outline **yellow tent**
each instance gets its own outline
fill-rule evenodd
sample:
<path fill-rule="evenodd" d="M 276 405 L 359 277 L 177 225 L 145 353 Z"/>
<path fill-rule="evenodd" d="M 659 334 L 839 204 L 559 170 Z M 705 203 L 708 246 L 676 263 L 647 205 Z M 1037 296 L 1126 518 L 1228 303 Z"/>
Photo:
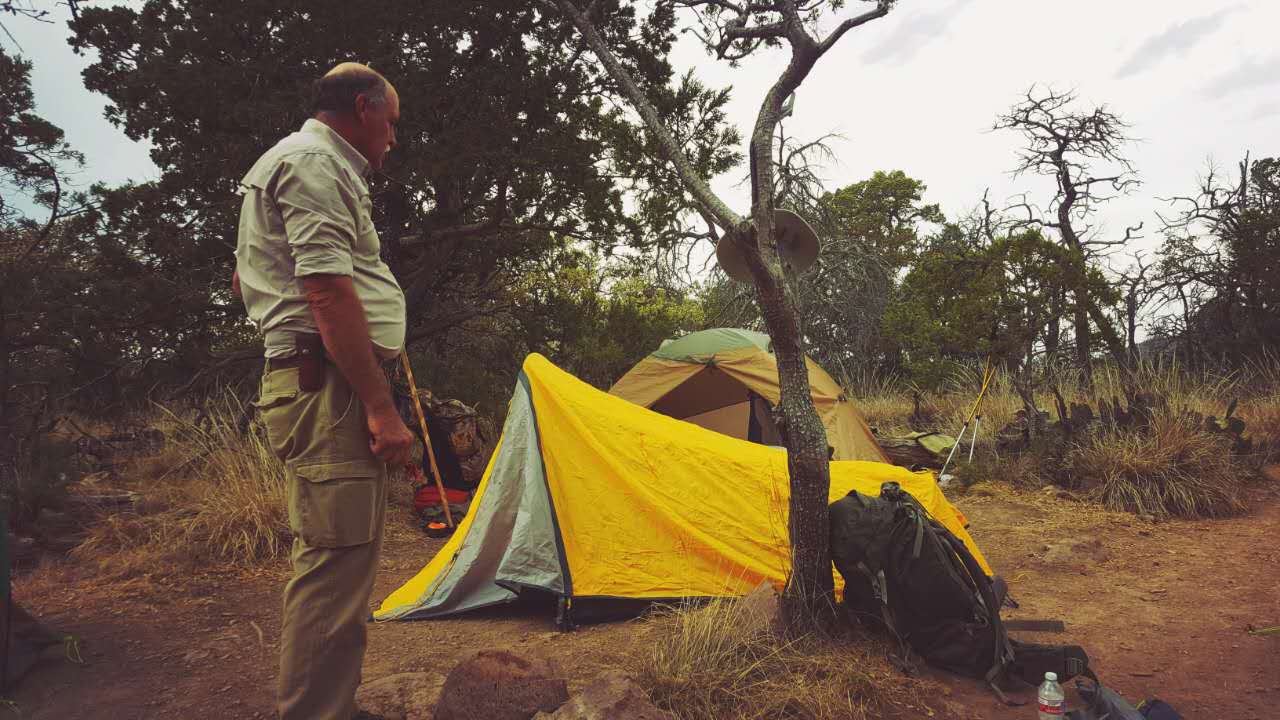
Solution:
<path fill-rule="evenodd" d="M 781 400 L 776 359 L 770 351 L 770 338 L 762 333 L 732 328 L 721 328 L 692 333 L 675 340 L 668 340 L 615 383 L 610 393 L 665 415 L 739 438 L 777 447 L 783 444 L 768 410 Z M 811 359 L 806 359 L 812 396 L 827 433 L 834 460 L 864 460 L 889 462 L 857 408 L 838 383 Z"/>
<path fill-rule="evenodd" d="M 502 438 L 476 491 L 470 511 L 453 536 L 424 569 L 384 600 L 374 617 L 379 620 L 436 617 L 510 601 L 528 589 L 557 595 L 562 609 L 581 614 L 610 601 L 739 596 L 766 580 L 781 588 L 790 563 L 787 542 L 788 475 L 785 451 L 736 439 L 663 416 L 597 390 L 557 368 L 540 355 L 528 356 L 511 402 Z M 850 461 L 831 463 L 831 501 L 855 490 L 876 496 L 883 481 L 898 482 L 985 561 L 931 475 L 881 463 Z"/>

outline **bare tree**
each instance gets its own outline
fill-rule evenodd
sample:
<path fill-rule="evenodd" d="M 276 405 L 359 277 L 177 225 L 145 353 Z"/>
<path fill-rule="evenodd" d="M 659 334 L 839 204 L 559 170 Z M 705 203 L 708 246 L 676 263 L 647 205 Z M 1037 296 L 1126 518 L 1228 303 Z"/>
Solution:
<path fill-rule="evenodd" d="M 1275 348 L 1280 332 L 1280 286 L 1277 270 L 1280 257 L 1280 162 L 1275 158 L 1251 159 L 1247 153 L 1236 167 L 1236 177 L 1225 176 L 1210 166 L 1195 195 L 1170 198 L 1176 213 L 1173 219 L 1162 217 L 1166 240 L 1161 250 L 1159 276 L 1168 299 L 1182 303 L 1183 313 L 1181 333 L 1189 351 L 1195 346 L 1214 354 L 1239 357 Z"/>
<path fill-rule="evenodd" d="M 1153 302 L 1157 304 L 1152 310 L 1156 312 L 1169 301 L 1164 297 L 1169 284 L 1159 276 L 1159 264 L 1150 262 L 1140 250 L 1131 255 L 1131 262 L 1127 268 L 1117 273 L 1118 284 L 1121 290 L 1122 307 L 1120 320 L 1124 329 L 1129 362 L 1134 365 L 1139 359 L 1139 350 L 1136 338 L 1140 318 Z"/>
<path fill-rule="evenodd" d="M 1015 207 L 1026 215 L 1021 224 L 1055 230 L 1064 246 L 1075 253 L 1080 278 L 1099 256 L 1136 238 L 1143 224 L 1126 228 L 1124 236 L 1110 239 L 1097 232 L 1092 219 L 1100 205 L 1129 192 L 1139 184 L 1135 170 L 1124 154 L 1124 146 L 1132 140 L 1126 134 L 1128 126 L 1119 116 L 1103 107 L 1081 112 L 1073 107 L 1078 99 L 1075 92 L 1039 91 L 1034 86 L 1026 93 L 1026 97 L 997 119 L 993 128 L 1015 130 L 1023 135 L 1027 144 L 1020 152 L 1015 176 L 1027 173 L 1054 176 L 1057 190 L 1044 214 L 1024 198 Z M 1088 377 L 1093 348 L 1093 323 L 1097 328 L 1113 358 L 1124 364 L 1128 358 L 1124 343 L 1083 282 L 1075 291 L 1074 319 L 1076 360 Z"/>
<path fill-rule="evenodd" d="M 830 481 L 826 434 L 812 400 L 796 304 L 787 281 L 788 272 L 778 252 L 774 224 L 775 161 L 772 155 L 776 130 L 788 99 L 799 88 L 817 62 L 849 31 L 887 14 L 895 0 L 876 0 L 872 9 L 842 18 L 826 36 L 818 34 L 821 18 L 846 4 L 835 0 L 776 0 L 741 2 L 734 0 L 669 0 L 659 5 L 659 11 L 685 9 L 694 13 L 704 45 L 721 60 L 738 61 L 764 46 L 790 48 L 789 61 L 764 98 L 751 133 L 748 150 L 752 190 L 752 207 L 748 217 L 740 216 L 712 191 L 707 178 L 701 176 L 677 139 L 664 124 L 649 97 L 617 58 L 600 29 L 606 26 L 606 13 L 621 11 L 615 4 L 569 0 L 539 0 L 541 7 L 560 14 L 571 23 L 622 90 L 669 161 L 674 165 L 697 210 L 739 247 L 751 271 L 757 299 L 777 357 L 790 482 L 789 523 L 792 568 L 783 601 L 784 617 L 793 632 L 817 627 L 834 616 L 832 568 L 829 551 L 827 506 Z"/>

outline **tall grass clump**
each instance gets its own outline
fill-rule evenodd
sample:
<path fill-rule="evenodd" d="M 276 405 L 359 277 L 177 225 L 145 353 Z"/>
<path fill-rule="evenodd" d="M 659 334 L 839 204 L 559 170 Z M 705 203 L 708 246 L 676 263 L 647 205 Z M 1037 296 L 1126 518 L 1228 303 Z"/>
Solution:
<path fill-rule="evenodd" d="M 886 709 L 916 706 L 907 681 L 882 659 L 856 643 L 826 638 L 785 639 L 773 633 L 738 600 L 716 600 L 701 606 L 685 605 L 665 612 L 652 621 L 658 625 L 648 656 L 642 659 L 637 677 L 656 705 L 682 720 L 794 718 L 808 720 L 827 720 L 881 717 Z"/>
<path fill-rule="evenodd" d="M 154 567 L 155 561 L 185 565 L 210 561 L 246 565 L 277 559 L 288 554 L 290 539 L 286 510 L 284 469 L 271 450 L 263 429 L 253 422 L 242 432 L 241 419 L 247 416 L 242 401 L 229 393 L 216 399 L 198 419 L 186 419 L 163 409 L 166 446 L 160 455 L 137 461 L 132 472 L 141 500 L 134 512 L 110 516 L 90 530 L 89 538 L 75 551 L 78 556 L 103 560 L 122 570 Z"/>
<path fill-rule="evenodd" d="M 1162 414 L 1154 419 L 1149 429 L 1141 432 L 1111 428 L 1094 434 L 1068 452 L 1064 459 L 1064 473 L 1089 489 L 1090 494 L 1109 508 L 1160 517 L 1174 516 L 1183 518 L 1216 517 L 1237 513 L 1245 507 L 1241 498 L 1244 485 L 1252 478 L 1252 472 L 1232 457 L 1229 439 L 1219 435 L 1209 434 L 1177 417 Z"/>

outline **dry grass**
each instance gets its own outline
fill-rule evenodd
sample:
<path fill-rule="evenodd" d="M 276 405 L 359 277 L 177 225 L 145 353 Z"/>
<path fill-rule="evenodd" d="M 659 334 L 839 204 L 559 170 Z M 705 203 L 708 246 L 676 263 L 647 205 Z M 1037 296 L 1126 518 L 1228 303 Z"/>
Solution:
<path fill-rule="evenodd" d="M 1076 444 L 1046 443 L 1019 454 L 997 453 L 996 437 L 1023 406 L 1007 373 L 998 373 L 984 401 L 974 463 L 955 463 L 951 470 L 965 486 L 993 478 L 1031 489 L 1055 482 L 1089 490 L 1089 496 L 1111 508 L 1157 516 L 1212 517 L 1239 512 L 1241 489 L 1255 477 L 1258 465 L 1272 461 L 1280 448 L 1280 360 L 1273 358 L 1235 371 L 1191 370 L 1174 363 L 1142 363 L 1128 381 L 1141 392 L 1167 400 L 1167 408 L 1157 413 L 1155 425 L 1149 432 L 1102 430 L 1075 440 Z M 857 401 L 868 422 L 887 435 L 904 435 L 911 429 L 938 431 L 954 435 L 960 428 L 980 387 L 980 373 L 973 369 L 957 372 L 940 392 L 920 393 L 919 413 L 915 415 L 914 388 L 879 381 Z M 1055 382 L 1066 403 L 1085 403 L 1096 409 L 1099 401 L 1126 398 L 1125 375 L 1115 367 L 1101 366 L 1095 370 L 1092 387 L 1087 387 L 1079 373 L 1069 371 L 1058 374 Z M 1251 457 L 1231 455 L 1229 442 L 1184 419 L 1192 414 L 1222 419 L 1231 400 L 1239 401 L 1234 414 L 1246 422 L 1246 434 L 1258 445 L 1271 447 Z M 1056 420 L 1056 398 L 1048 391 L 1036 394 L 1037 405 Z M 964 457 L 972 438 L 967 434 L 960 457 Z"/>
<path fill-rule="evenodd" d="M 1161 517 L 1215 517 L 1233 514 L 1242 510 L 1241 491 L 1253 474 L 1233 458 L 1227 438 L 1206 433 L 1172 416 L 1159 416 L 1148 433 L 1106 431 L 1096 435 L 1070 451 L 1065 458 L 1065 471 L 1091 489 L 1091 495 L 1110 508 Z"/>
<path fill-rule="evenodd" d="M 875 642 L 828 638 L 783 639 L 771 633 L 760 622 L 753 622 L 743 603 L 723 599 L 699 606 L 684 606 L 656 616 L 650 654 L 642 662 L 637 676 L 657 705 L 683 720 L 793 718 L 807 720 L 827 720 L 883 717 L 887 711 L 907 711 L 908 716 L 922 716 L 927 712 L 916 696 L 918 688 L 885 660 L 885 653 Z"/>
<path fill-rule="evenodd" d="M 1206 369 L 1193 371 L 1173 363 L 1142 363 L 1137 369 L 1133 382 L 1141 391 L 1166 397 L 1172 409 L 1222 417 L 1230 400 L 1236 397 L 1241 401 L 1236 413 L 1249 424 L 1250 432 L 1260 437 L 1280 440 L 1280 359 L 1275 366 L 1255 365 L 1241 371 L 1221 372 Z M 858 408 L 870 424 L 889 434 L 907 428 L 914 408 L 913 393 L 920 392 L 922 412 L 933 430 L 955 434 L 966 418 L 981 384 L 981 368 L 969 368 L 955 372 L 939 392 L 922 391 L 901 382 L 880 381 L 867 388 L 855 388 Z M 1078 402 L 1096 405 L 1098 399 L 1125 398 L 1122 373 L 1114 366 L 1100 366 L 1094 372 L 1093 389 L 1087 389 L 1079 372 L 1065 370 L 1057 375 L 1056 384 L 1067 403 Z M 979 442 L 992 440 L 997 432 L 1011 422 L 1022 405 L 1008 372 L 998 371 L 982 406 L 982 425 L 979 429 Z M 1056 417 L 1054 397 L 1048 388 L 1036 394 L 1036 404 Z"/>
<path fill-rule="evenodd" d="M 135 512 L 111 516 L 92 528 L 88 540 L 74 551 L 77 557 L 96 561 L 116 574 L 129 574 L 210 561 L 248 565 L 283 557 L 289 552 L 290 538 L 286 514 L 284 469 L 271 450 L 260 427 L 255 426 L 243 435 L 237 426 L 244 409 L 237 399 L 227 394 L 199 424 L 169 413 L 158 424 L 166 435 L 166 448 L 155 456 L 138 459 L 129 470 L 129 478 L 143 498 Z"/>

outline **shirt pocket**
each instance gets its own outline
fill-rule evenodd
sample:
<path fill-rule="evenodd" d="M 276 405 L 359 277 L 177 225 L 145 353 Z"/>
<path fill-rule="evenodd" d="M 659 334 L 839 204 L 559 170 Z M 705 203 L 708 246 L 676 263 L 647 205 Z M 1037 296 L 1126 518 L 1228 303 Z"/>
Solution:
<path fill-rule="evenodd" d="M 384 501 L 384 474 L 379 464 L 373 459 L 305 464 L 294 467 L 290 473 L 288 505 L 290 528 L 309 546 L 321 548 L 337 548 L 354 546 L 372 542 L 380 531 L 381 506 Z"/>
<path fill-rule="evenodd" d="M 360 192 L 357 204 L 357 235 L 355 249 L 358 254 L 366 259 L 380 257 L 380 240 L 377 234 L 372 218 L 372 203 L 371 196 L 366 192 Z"/>

